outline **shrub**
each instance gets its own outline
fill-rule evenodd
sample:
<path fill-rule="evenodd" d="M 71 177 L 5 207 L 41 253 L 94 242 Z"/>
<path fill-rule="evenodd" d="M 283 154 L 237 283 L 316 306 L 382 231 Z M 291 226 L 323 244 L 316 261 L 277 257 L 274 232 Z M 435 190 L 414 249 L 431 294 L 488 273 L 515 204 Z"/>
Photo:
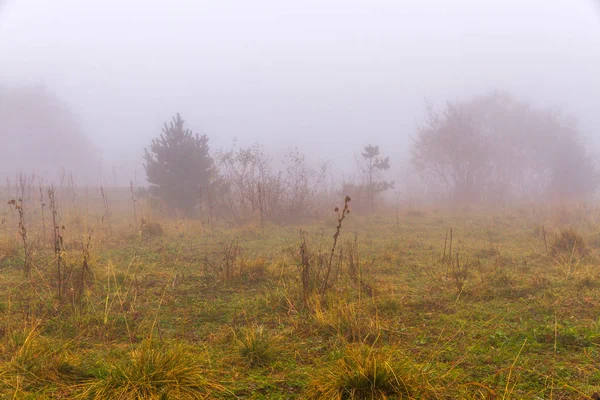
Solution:
<path fill-rule="evenodd" d="M 141 232 L 143 236 L 155 237 L 162 236 L 164 232 L 161 224 L 160 223 L 143 218 L 141 222 Z"/>

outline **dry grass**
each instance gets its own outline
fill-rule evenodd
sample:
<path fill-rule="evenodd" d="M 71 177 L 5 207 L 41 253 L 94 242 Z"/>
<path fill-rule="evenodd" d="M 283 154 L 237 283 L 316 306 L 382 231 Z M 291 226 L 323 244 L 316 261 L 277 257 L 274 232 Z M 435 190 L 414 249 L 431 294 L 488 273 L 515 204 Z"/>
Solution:
<path fill-rule="evenodd" d="M 117 361 L 104 377 L 97 381 L 91 383 L 90 387 L 86 393 L 91 398 L 99 400 L 117 399 L 122 400 L 160 399 L 167 399 L 174 398 L 187 400 L 207 398 L 210 391 L 221 390 L 219 386 L 208 382 L 201 366 L 182 346 L 176 344 L 164 345 L 159 345 L 150 341 L 146 341 L 131 351 L 128 358 Z"/>
<path fill-rule="evenodd" d="M 308 397 L 316 399 L 356 400 L 367 399 L 407 399 L 416 398 L 421 389 L 419 381 L 406 365 L 399 362 L 397 357 L 390 351 L 377 350 L 372 347 L 362 345 L 346 347 L 342 356 L 324 366 L 312 376 Z"/>

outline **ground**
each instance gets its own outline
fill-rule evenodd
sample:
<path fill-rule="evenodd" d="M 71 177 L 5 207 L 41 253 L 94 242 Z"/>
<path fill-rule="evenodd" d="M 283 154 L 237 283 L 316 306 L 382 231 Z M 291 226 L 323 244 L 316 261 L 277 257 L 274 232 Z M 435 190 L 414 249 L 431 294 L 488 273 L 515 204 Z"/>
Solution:
<path fill-rule="evenodd" d="M 100 195 L 64 190 L 58 198 L 58 226 L 62 236 L 60 296 L 50 210 L 29 199 L 24 218 L 32 264 L 30 277 L 24 277 L 25 252 L 19 230 L 19 214 L 7 204 L 0 228 L 0 393 L 3 398 L 222 398 L 289 399 L 293 398 L 592 399 L 600 389 L 599 345 L 600 341 L 600 272 L 598 260 L 600 212 L 591 204 L 551 205 L 529 204 L 490 208 L 425 207 L 382 211 L 375 215 L 349 214 L 342 223 L 339 239 L 331 257 L 338 216 L 333 212 L 315 220 L 282 224 L 254 220 L 237 227 L 224 223 L 163 217 L 138 198 L 135 217 L 129 193 L 115 189 L 107 191 L 108 209 Z"/>

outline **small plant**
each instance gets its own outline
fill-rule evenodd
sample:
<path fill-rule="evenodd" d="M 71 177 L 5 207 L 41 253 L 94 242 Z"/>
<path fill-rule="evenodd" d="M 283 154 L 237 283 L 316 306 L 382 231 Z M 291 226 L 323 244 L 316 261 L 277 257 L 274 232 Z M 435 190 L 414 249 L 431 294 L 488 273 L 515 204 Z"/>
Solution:
<path fill-rule="evenodd" d="M 154 221 L 150 221 L 149 219 L 144 217 L 141 221 L 141 233 L 143 236 L 154 237 L 158 237 L 162 236 L 164 232 L 162 225 L 158 222 Z"/>
<path fill-rule="evenodd" d="M 28 239 L 26 226 L 25 225 L 25 210 L 23 201 L 22 197 L 17 200 L 13 199 L 8 202 L 9 205 L 13 207 L 18 212 L 19 216 L 18 232 L 23 244 L 24 254 L 23 270 L 25 278 L 30 278 L 32 265 L 33 253 L 35 246 L 35 240 L 32 242 Z"/>
<path fill-rule="evenodd" d="M 240 249 L 238 243 L 238 241 L 234 239 L 230 244 L 224 244 L 223 257 L 225 279 L 229 281 L 233 276 L 236 264 L 239 257 Z"/>
<path fill-rule="evenodd" d="M 314 317 L 315 327 L 321 330 L 328 335 L 336 335 L 346 341 L 352 343 L 364 342 L 369 343 L 374 343 L 381 334 L 380 322 L 378 318 L 369 316 L 360 305 L 356 303 L 349 303 L 341 300 L 338 304 L 332 305 L 327 309 L 323 309 L 318 301 L 314 307 Z"/>
<path fill-rule="evenodd" d="M 314 375 L 309 388 L 309 397 L 317 399 L 381 399 L 394 398 L 399 399 L 410 398 L 415 391 L 416 379 L 398 364 L 392 361 L 393 357 L 391 353 L 376 352 L 372 347 L 360 346 L 346 348 L 343 355 L 340 359 L 330 363 Z"/>
<path fill-rule="evenodd" d="M 463 261 L 462 264 L 458 253 L 457 251 L 455 262 L 451 262 L 451 267 L 450 271 L 449 276 L 454 285 L 456 292 L 457 296 L 461 295 L 467 283 L 469 276 L 469 263 Z"/>
<path fill-rule="evenodd" d="M 208 382 L 201 367 L 182 347 L 174 345 L 166 346 L 159 346 L 149 341 L 144 341 L 139 348 L 132 350 L 129 357 L 116 363 L 105 377 L 93 383 L 88 391 L 89 397 L 97 400 L 106 399 L 139 400 L 144 399 L 202 399 L 206 398 L 208 390 L 217 389 L 221 387 Z"/>
<path fill-rule="evenodd" d="M 266 366 L 273 357 L 272 346 L 272 338 L 263 326 L 257 326 L 246 331 L 240 339 L 237 339 L 240 345 L 239 355 L 251 366 Z"/>
<path fill-rule="evenodd" d="M 559 234 L 554 237 L 550 245 L 550 256 L 555 257 L 581 259 L 589 252 L 585 241 L 579 233 L 572 229 L 564 229 L 559 232 Z"/>

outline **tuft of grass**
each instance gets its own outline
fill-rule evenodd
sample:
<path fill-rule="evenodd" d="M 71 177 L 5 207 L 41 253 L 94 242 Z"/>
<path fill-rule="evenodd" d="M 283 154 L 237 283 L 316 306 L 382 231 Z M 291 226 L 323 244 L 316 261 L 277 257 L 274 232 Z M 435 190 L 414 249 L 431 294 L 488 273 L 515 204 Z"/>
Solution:
<path fill-rule="evenodd" d="M 385 399 L 389 398 L 402 399 L 411 399 L 417 392 L 417 380 L 408 370 L 405 366 L 400 365 L 394 358 L 391 352 L 376 351 L 371 347 L 361 345 L 346 348 L 342 357 L 335 361 L 329 363 L 313 375 L 309 387 L 308 394 L 310 398 L 343 400 L 358 399 Z"/>
<path fill-rule="evenodd" d="M 554 236 L 550 245 L 550 254 L 554 257 L 569 258 L 580 259 L 587 255 L 588 249 L 585 240 L 579 233 L 572 229 L 562 229 L 558 235 Z"/>
<path fill-rule="evenodd" d="M 366 311 L 359 304 L 351 302 L 339 301 L 329 306 L 329 308 L 323 308 L 320 303 L 315 302 L 314 309 L 314 326 L 325 333 L 331 335 L 336 335 L 346 341 L 351 343 L 362 342 L 367 342 L 372 343 L 377 340 L 381 333 L 380 321 L 376 317 L 371 315 Z"/>
<path fill-rule="evenodd" d="M 93 382 L 87 394 L 94 399 L 116 399 L 127 400 L 150 399 L 203 399 L 207 397 L 209 392 L 213 390 L 220 390 L 220 386 L 208 381 L 201 366 L 192 358 L 184 348 L 178 345 L 160 346 L 145 340 L 139 347 L 131 351 L 130 357 L 117 362 L 108 373 L 97 382 Z"/>
<path fill-rule="evenodd" d="M 272 360 L 273 356 L 272 338 L 263 326 L 257 326 L 246 331 L 238 340 L 240 347 L 239 352 L 240 356 L 244 359 L 247 364 L 253 367 L 258 366 L 265 366 Z"/>
<path fill-rule="evenodd" d="M 49 341 L 40 335 L 37 326 L 29 330 L 14 332 L 8 350 L 14 349 L 14 353 L 6 360 L 0 364 L 0 393 L 6 394 L 7 390 L 14 395 L 35 395 L 55 391 L 60 387 L 63 392 L 75 387 L 80 383 L 89 378 L 87 374 L 69 361 L 70 353 L 63 348 L 54 348 Z"/>

